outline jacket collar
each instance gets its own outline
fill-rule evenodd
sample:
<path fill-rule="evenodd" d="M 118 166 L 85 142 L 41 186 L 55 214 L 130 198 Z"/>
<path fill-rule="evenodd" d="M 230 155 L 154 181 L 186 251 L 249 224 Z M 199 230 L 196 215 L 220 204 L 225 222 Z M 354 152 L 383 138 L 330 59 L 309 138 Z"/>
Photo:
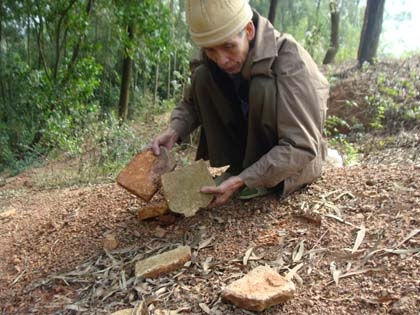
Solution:
<path fill-rule="evenodd" d="M 275 59 L 278 55 L 276 39 L 279 35 L 270 22 L 265 18 L 261 16 L 258 12 L 254 11 L 253 22 L 255 26 L 256 32 L 252 47 L 249 52 L 247 59 L 244 64 L 242 71 L 242 76 L 248 80 L 253 76 L 258 75 L 264 75 L 271 76 L 271 67 Z"/>

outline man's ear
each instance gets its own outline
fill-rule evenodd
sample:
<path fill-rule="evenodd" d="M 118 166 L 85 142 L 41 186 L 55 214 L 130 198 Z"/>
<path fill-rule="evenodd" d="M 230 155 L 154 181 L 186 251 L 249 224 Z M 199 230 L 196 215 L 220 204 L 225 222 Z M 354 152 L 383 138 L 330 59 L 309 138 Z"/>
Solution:
<path fill-rule="evenodd" d="M 252 21 L 249 21 L 245 28 L 247 36 L 248 41 L 252 41 L 255 37 L 255 27 Z"/>

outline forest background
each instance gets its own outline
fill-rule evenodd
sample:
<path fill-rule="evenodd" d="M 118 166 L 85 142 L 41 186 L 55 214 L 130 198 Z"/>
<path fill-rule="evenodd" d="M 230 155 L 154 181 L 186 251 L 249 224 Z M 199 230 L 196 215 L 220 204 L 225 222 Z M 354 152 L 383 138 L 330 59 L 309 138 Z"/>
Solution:
<path fill-rule="evenodd" d="M 184 1 L 172 0 L 155 1 L 151 0 L 134 1 L 110 0 L 26 0 L 22 1 L 0 0 L 0 173 L 5 177 L 17 174 L 26 168 L 47 160 L 76 158 L 79 162 L 76 181 L 80 182 L 115 178 L 115 173 L 151 140 L 143 131 L 162 114 L 169 112 L 181 97 L 183 88 L 188 82 L 190 58 L 197 52 L 190 40 L 186 23 Z M 345 0 L 339 1 L 313 0 L 252 0 L 251 5 L 264 16 L 270 16 L 270 5 L 275 7 L 275 25 L 277 29 L 292 34 L 311 54 L 318 63 L 356 64 L 359 71 L 365 71 L 368 66 L 360 58 L 361 35 L 364 28 L 366 5 L 370 2 L 384 4 L 385 0 L 377 1 Z M 416 74 L 411 78 L 386 86 L 388 81 L 381 77 L 377 80 L 383 94 L 366 100 L 375 113 L 367 125 L 360 126 L 346 118 L 330 115 L 326 130 L 331 142 L 344 143 L 347 151 L 352 151 L 349 134 L 343 134 L 341 126 L 360 132 L 379 131 L 383 128 L 387 110 L 396 109 L 392 97 L 404 87 L 404 91 L 415 91 Z M 388 1 L 391 5 L 381 12 L 376 22 L 391 28 L 382 30 L 382 36 L 396 30 L 398 26 L 412 20 L 413 15 L 405 1 Z M 372 59 L 367 60 L 372 64 L 381 59 L 392 57 L 394 44 L 381 39 Z M 403 114 L 410 119 L 420 119 L 420 106 L 402 108 Z M 332 35 L 332 18 L 339 16 L 339 27 L 335 41 Z M 332 85 L 337 81 L 337 75 L 326 66 L 325 71 Z M 335 49 L 333 59 L 326 62 L 325 57 L 332 45 Z M 401 4 L 399 12 L 386 11 L 395 9 L 395 2 Z"/>

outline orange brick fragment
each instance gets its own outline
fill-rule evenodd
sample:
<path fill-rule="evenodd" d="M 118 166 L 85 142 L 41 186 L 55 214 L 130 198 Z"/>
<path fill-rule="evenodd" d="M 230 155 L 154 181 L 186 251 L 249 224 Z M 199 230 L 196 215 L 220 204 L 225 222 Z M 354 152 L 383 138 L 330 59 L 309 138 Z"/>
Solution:
<path fill-rule="evenodd" d="M 146 201 L 150 201 L 150 200 L 160 187 L 160 176 L 165 173 L 171 170 L 176 166 L 166 149 L 162 148 L 161 153 L 158 157 L 154 155 L 151 149 L 148 149 L 137 154 L 119 174 L 117 178 L 117 183 L 125 189 Z"/>

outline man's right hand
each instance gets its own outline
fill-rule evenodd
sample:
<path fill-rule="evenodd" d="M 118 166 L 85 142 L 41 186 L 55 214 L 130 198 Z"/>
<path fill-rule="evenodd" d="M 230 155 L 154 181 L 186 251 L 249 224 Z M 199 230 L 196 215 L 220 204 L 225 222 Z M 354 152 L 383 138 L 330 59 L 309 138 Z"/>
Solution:
<path fill-rule="evenodd" d="M 163 146 L 170 150 L 174 145 L 179 138 L 179 133 L 172 128 L 170 127 L 164 131 L 157 136 L 152 140 L 151 147 L 155 155 L 159 155 L 160 153 L 160 146 Z"/>

